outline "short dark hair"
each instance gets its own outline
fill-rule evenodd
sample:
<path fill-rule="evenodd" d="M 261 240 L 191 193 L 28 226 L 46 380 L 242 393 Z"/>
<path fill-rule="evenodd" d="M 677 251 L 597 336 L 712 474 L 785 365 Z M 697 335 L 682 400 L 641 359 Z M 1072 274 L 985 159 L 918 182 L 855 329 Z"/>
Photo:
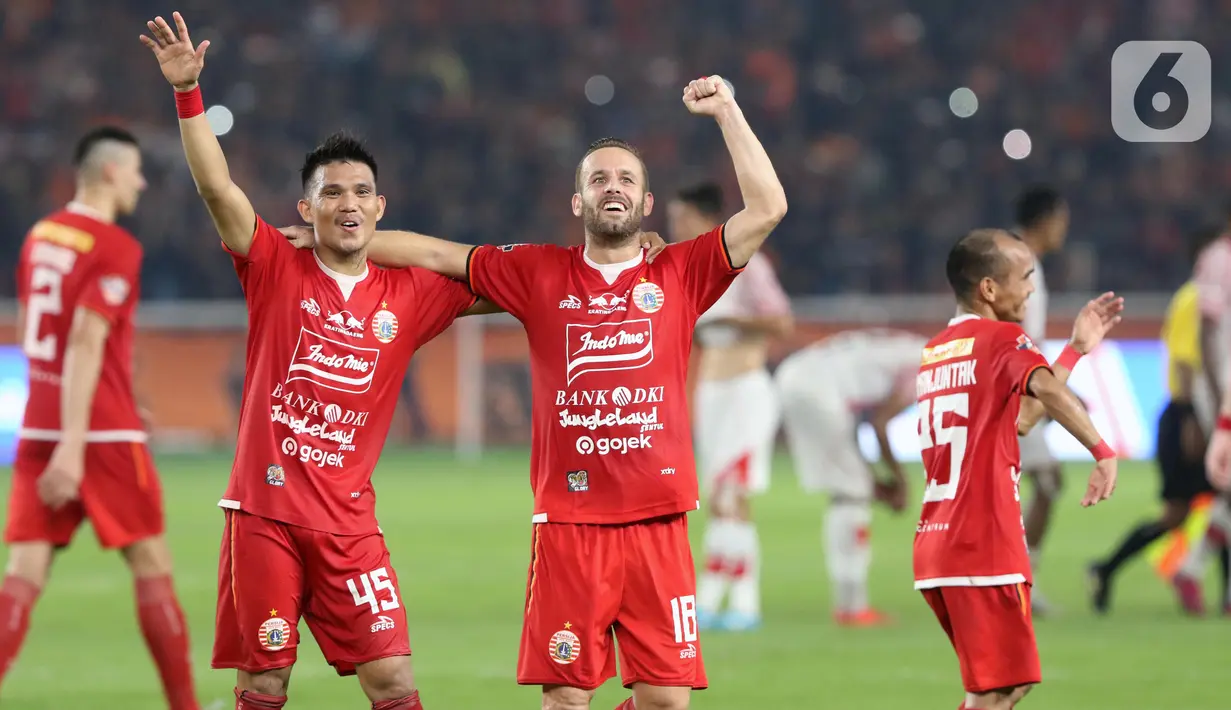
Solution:
<path fill-rule="evenodd" d="M 689 186 L 682 189 L 677 193 L 677 198 L 680 202 L 692 206 L 704 215 L 712 217 L 722 216 L 724 208 L 724 200 L 722 188 L 718 183 L 708 181 Z"/>
<path fill-rule="evenodd" d="M 639 151 L 630 143 L 622 139 L 611 137 L 605 137 L 592 142 L 588 147 L 579 161 L 575 173 L 575 192 L 580 192 L 582 188 L 582 165 L 585 159 L 598 150 L 613 147 L 622 149 L 630 153 L 637 158 L 641 166 L 643 174 L 644 191 L 649 191 L 649 177 L 646 165 Z"/>
<path fill-rule="evenodd" d="M 374 180 L 377 176 L 378 170 L 376 159 L 360 139 L 344 131 L 338 131 L 328 137 L 320 144 L 306 155 L 301 170 L 301 183 L 305 192 L 318 168 L 328 164 L 344 162 L 365 164 L 372 170 Z"/>
<path fill-rule="evenodd" d="M 1016 238 L 1013 234 L 995 229 L 976 229 L 961 238 L 950 250 L 946 264 L 946 273 L 948 281 L 955 295 L 960 302 L 966 303 L 970 302 L 979 283 L 985 278 L 995 278 L 1004 270 L 1006 261 L 997 241 L 998 234 Z"/>
<path fill-rule="evenodd" d="M 1055 189 L 1046 185 L 1037 185 L 1027 189 L 1020 194 L 1016 200 L 1014 210 L 1015 221 L 1017 226 L 1025 228 L 1032 228 L 1061 208 L 1065 203 L 1063 196 Z"/>
<path fill-rule="evenodd" d="M 73 160 L 74 167 L 80 168 L 98 145 L 109 141 L 122 143 L 139 148 L 139 144 L 135 136 L 127 130 L 114 125 L 104 125 L 93 128 L 79 139 L 74 149 Z"/>

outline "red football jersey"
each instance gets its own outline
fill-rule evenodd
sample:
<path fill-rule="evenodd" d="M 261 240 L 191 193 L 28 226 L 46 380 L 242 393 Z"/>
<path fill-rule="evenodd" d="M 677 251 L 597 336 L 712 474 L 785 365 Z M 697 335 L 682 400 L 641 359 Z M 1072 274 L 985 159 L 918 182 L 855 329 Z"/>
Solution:
<path fill-rule="evenodd" d="M 914 545 L 915 588 L 922 589 L 946 586 L 990 586 L 1030 582 L 1030 569 L 1019 498 L 1020 464 L 1016 427 L 1021 397 L 1033 372 L 1049 365 L 1018 324 L 986 320 L 974 315 L 961 315 L 925 346 L 916 385 L 919 410 L 921 451 L 927 480 Z"/>
<path fill-rule="evenodd" d="M 380 457 L 412 353 L 444 330 L 477 300 L 462 283 L 421 269 L 384 270 L 370 264 L 361 276 L 340 275 L 324 266 L 312 250 L 294 248 L 282 234 L 259 218 L 248 256 L 232 255 L 250 309 L 245 374 L 236 456 L 227 491 L 219 505 L 291 524 L 334 534 L 361 534 L 377 530 L 371 473 Z"/>
<path fill-rule="evenodd" d="M 467 273 L 473 291 L 504 308 L 524 324 L 531 353 L 532 403 L 531 479 L 535 522 L 624 523 L 697 509 L 698 495 L 686 385 L 692 335 L 697 318 L 722 295 L 740 270 L 732 266 L 720 227 L 691 241 L 670 245 L 649 265 L 639 256 L 626 264 L 598 265 L 586 259 L 583 248 L 542 245 L 482 246 L 471 252 Z"/>
<path fill-rule="evenodd" d="M 17 275 L 19 301 L 24 308 L 24 332 L 19 335 L 29 366 L 29 390 L 20 437 L 27 440 L 52 441 L 60 440 L 61 388 L 65 349 L 76 309 L 83 306 L 105 317 L 112 324 L 105 346 L 99 380 L 93 402 L 87 442 L 141 442 L 147 437 L 136 406 L 132 382 L 134 323 L 143 251 L 138 241 L 120 226 L 97 220 L 89 208 L 73 204 L 33 225 L 20 252 Z"/>

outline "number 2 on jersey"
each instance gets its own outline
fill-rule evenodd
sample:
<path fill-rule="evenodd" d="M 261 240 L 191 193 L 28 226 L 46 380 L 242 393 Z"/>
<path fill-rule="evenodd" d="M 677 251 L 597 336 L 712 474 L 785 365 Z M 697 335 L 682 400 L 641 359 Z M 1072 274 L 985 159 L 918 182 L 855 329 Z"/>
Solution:
<path fill-rule="evenodd" d="M 382 567 L 365 574 L 358 575 L 358 585 L 355 579 L 347 579 L 347 585 L 353 597 L 356 606 L 370 605 L 371 613 L 375 615 L 382 611 L 389 611 L 399 608 L 399 600 L 386 568 Z M 383 590 L 388 592 L 388 599 L 377 599 L 376 593 Z M 363 590 L 362 595 L 359 589 L 361 585 Z"/>
<path fill-rule="evenodd" d="M 49 315 L 59 315 L 62 311 L 62 291 L 63 277 L 62 273 L 48 266 L 36 265 L 30 270 L 30 291 L 27 299 L 22 349 L 29 359 L 43 361 L 51 361 L 55 359 L 57 341 L 54 333 L 39 337 L 43 317 Z"/>
<path fill-rule="evenodd" d="M 949 478 L 944 482 L 928 473 L 923 499 L 924 503 L 939 502 L 956 498 L 967 445 L 967 427 L 963 425 L 944 426 L 944 414 L 951 413 L 965 420 L 969 411 L 969 393 L 954 393 L 923 400 L 918 403 L 920 444 L 922 450 L 949 445 Z"/>

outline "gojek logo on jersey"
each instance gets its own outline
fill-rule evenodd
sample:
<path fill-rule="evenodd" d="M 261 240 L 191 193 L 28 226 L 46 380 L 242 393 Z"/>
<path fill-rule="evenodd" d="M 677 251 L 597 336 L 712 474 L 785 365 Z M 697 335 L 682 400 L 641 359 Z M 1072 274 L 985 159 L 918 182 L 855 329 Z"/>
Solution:
<path fill-rule="evenodd" d="M 627 370 L 645 367 L 654 359 L 653 347 L 652 324 L 649 319 L 637 319 L 620 322 L 593 325 L 571 324 L 566 325 L 567 383 L 570 384 L 579 377 L 589 372 Z"/>
<path fill-rule="evenodd" d="M 634 450 L 652 448 L 652 436 L 643 433 L 638 436 L 593 438 L 583 435 L 576 440 L 575 446 L 577 453 L 585 455 L 596 454 L 602 456 L 610 454 L 626 454 Z"/>
<path fill-rule="evenodd" d="M 284 455 L 296 457 L 302 463 L 312 463 L 322 468 L 327 467 L 340 467 L 344 464 L 345 454 L 328 452 L 308 444 L 301 444 L 293 437 L 287 437 L 282 441 L 281 450 Z"/>
<path fill-rule="evenodd" d="M 285 381 L 304 380 L 329 389 L 356 394 L 367 392 L 371 386 L 380 353 L 378 349 L 364 348 L 326 338 L 302 327 L 300 335 Z"/>

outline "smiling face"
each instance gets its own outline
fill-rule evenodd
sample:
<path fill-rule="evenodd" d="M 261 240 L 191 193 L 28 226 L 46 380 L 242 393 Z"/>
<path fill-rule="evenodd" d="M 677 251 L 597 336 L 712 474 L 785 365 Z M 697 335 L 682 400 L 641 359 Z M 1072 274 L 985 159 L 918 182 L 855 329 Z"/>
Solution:
<path fill-rule="evenodd" d="M 363 162 L 338 161 L 324 164 L 318 167 L 307 188 L 307 193 L 297 206 L 302 218 L 313 225 L 316 233 L 317 244 L 341 256 L 350 256 L 365 250 L 373 235 L 385 209 L 385 198 L 377 193 L 372 169 Z"/>
<path fill-rule="evenodd" d="M 605 147 L 592 152 L 583 160 L 578 172 L 578 191 L 572 198 L 573 213 L 583 219 L 587 237 L 607 246 L 621 245 L 633 239 L 640 230 L 643 218 L 653 211 L 653 195 L 646 190 L 646 174 L 641 160 L 628 150 L 618 147 Z"/>

